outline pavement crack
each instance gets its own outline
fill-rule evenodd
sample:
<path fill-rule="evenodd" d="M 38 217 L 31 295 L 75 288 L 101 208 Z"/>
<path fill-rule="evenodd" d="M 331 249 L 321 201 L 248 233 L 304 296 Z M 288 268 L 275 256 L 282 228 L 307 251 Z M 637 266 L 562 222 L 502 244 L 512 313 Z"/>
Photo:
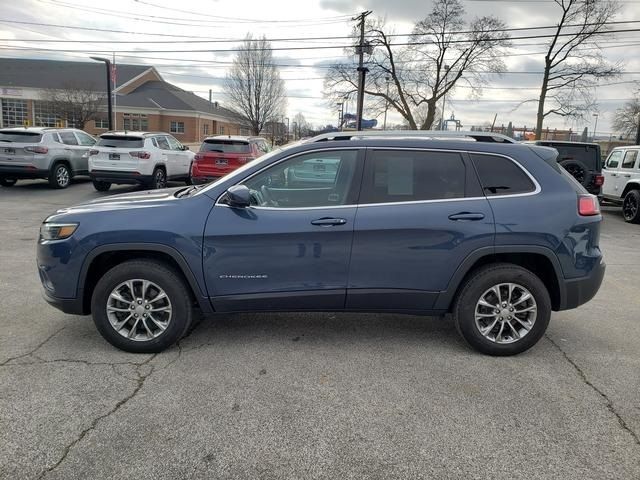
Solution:
<path fill-rule="evenodd" d="M 0 366 L 5 366 L 10 362 L 16 360 L 27 357 L 33 354 L 59 333 L 67 327 L 64 326 L 57 330 L 49 336 L 43 341 L 30 351 L 27 353 L 12 357 L 6 360 L 0 364 Z"/>
<path fill-rule="evenodd" d="M 585 384 L 590 387 L 606 401 L 606 407 L 616 418 L 621 428 L 629 433 L 637 445 L 640 445 L 640 436 L 633 430 L 616 410 L 613 405 L 613 403 L 606 394 L 591 382 L 587 377 L 585 373 L 575 361 L 569 357 L 567 353 L 547 334 L 544 334 L 545 338 L 561 353 L 567 362 L 571 364 Z"/>
<path fill-rule="evenodd" d="M 131 393 L 116 403 L 108 412 L 93 419 L 89 426 L 81 431 L 75 439 L 65 447 L 62 456 L 57 462 L 40 473 L 37 478 L 42 479 L 49 473 L 53 471 L 61 465 L 66 459 L 72 450 L 87 434 L 95 429 L 101 421 L 109 417 L 114 414 L 136 396 L 143 387 L 145 382 L 154 371 L 153 365 L 146 374 L 141 374 L 139 370 L 142 366 L 147 364 L 158 355 L 154 354 L 148 359 L 137 365 L 137 385 Z"/>

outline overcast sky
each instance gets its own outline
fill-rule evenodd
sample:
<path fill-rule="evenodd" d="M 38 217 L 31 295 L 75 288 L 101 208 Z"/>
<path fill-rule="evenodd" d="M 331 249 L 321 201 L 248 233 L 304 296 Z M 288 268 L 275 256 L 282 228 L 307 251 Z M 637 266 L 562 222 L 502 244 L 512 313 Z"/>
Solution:
<path fill-rule="evenodd" d="M 77 0 L 25 0 L 10 3 L 2 0 L 2 15 L 0 19 L 0 55 L 8 57 L 86 60 L 91 53 L 115 54 L 117 63 L 144 64 L 154 65 L 166 80 L 204 97 L 213 89 L 213 98 L 223 104 L 227 103 L 222 88 L 222 82 L 238 42 L 223 42 L 242 38 L 249 32 L 273 39 L 274 54 L 286 84 L 288 97 L 287 114 L 291 118 L 300 111 L 315 125 L 337 123 L 337 107 L 329 104 L 322 96 L 323 80 L 327 63 L 347 59 L 342 49 L 347 39 L 279 41 L 274 39 L 348 36 L 353 26 L 351 17 L 364 10 L 372 10 L 375 16 L 386 17 L 388 26 L 397 33 L 409 33 L 415 21 L 424 18 L 430 10 L 432 2 L 416 0 L 259 0 L 180 0 L 112 0 L 100 3 Z M 447 98 L 446 116 L 453 114 L 467 127 L 490 122 L 497 112 L 497 126 L 512 121 L 519 126 L 531 126 L 535 121 L 535 101 L 518 107 L 520 102 L 537 96 L 541 79 L 543 40 L 516 40 L 505 59 L 510 71 L 505 76 L 492 78 L 479 99 L 471 98 L 469 89 L 461 88 Z M 600 44 L 611 62 L 624 61 L 625 73 L 611 85 L 597 88 L 597 97 L 599 104 L 598 135 L 609 132 L 612 115 L 637 88 L 640 81 L 640 31 L 607 36 Z M 558 9 L 551 0 L 466 0 L 467 18 L 490 14 L 498 16 L 510 27 L 525 27 L 553 25 Z M 640 20 L 640 0 L 625 0 L 617 20 Z M 549 128 L 572 128 L 579 131 L 585 126 L 593 128 L 593 116 L 585 122 L 566 122 L 560 117 L 548 119 Z M 398 114 L 390 114 L 388 123 L 401 122 Z M 624 24 L 615 28 L 639 28 L 640 24 Z M 50 40 L 74 40 L 78 42 L 56 43 Z M 355 105 L 348 105 L 349 112 L 355 111 Z"/>

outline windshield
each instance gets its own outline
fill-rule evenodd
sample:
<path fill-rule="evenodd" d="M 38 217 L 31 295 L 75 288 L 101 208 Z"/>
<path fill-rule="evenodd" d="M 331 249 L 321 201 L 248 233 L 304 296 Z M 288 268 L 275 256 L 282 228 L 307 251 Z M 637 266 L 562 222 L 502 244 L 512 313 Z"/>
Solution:
<path fill-rule="evenodd" d="M 250 145 L 248 142 L 239 140 L 215 140 L 205 140 L 201 146 L 200 152 L 208 152 L 231 153 L 250 153 L 251 151 Z"/>
<path fill-rule="evenodd" d="M 116 136 L 104 135 L 97 141 L 96 146 L 112 147 L 117 148 L 142 148 L 144 145 L 144 139 L 138 137 Z"/>
<path fill-rule="evenodd" d="M 0 142 L 33 143 L 40 142 L 42 138 L 42 134 L 40 133 L 25 131 L 24 132 L 18 131 L 0 131 Z"/>

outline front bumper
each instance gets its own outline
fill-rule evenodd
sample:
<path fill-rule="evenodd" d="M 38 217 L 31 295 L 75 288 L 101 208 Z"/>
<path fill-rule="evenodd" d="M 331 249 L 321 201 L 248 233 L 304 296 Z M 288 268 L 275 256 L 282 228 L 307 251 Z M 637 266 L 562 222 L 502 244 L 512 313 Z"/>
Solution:
<path fill-rule="evenodd" d="M 589 275 L 574 279 L 569 279 L 564 281 L 564 290 L 565 290 L 559 310 L 566 310 L 575 308 L 588 302 L 596 295 L 602 283 L 606 268 L 605 262 L 601 259 L 600 263 L 592 269 Z"/>
<path fill-rule="evenodd" d="M 50 305 L 67 314 L 80 315 L 88 315 L 84 308 L 81 294 L 79 298 L 72 298 L 68 299 L 55 297 L 44 288 L 43 291 L 43 297 Z"/>
<path fill-rule="evenodd" d="M 152 183 L 153 175 L 143 175 L 133 172 L 110 171 L 106 170 L 92 170 L 90 173 L 90 177 L 92 181 L 100 181 L 115 184 L 146 185 Z"/>

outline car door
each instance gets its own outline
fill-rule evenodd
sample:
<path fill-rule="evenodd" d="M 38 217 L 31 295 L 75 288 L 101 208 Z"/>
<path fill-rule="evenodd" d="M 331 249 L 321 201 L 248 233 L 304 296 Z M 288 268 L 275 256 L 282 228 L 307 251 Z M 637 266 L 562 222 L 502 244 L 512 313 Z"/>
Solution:
<path fill-rule="evenodd" d="M 612 199 L 618 199 L 620 196 L 618 192 L 618 173 L 619 167 L 624 155 L 624 150 L 613 150 L 605 162 L 605 167 L 602 171 L 605 178 L 602 189 L 602 193 L 604 197 Z"/>
<path fill-rule="evenodd" d="M 88 166 L 82 167 L 82 153 L 77 139 L 73 131 L 69 130 L 64 131 L 60 131 L 59 135 L 64 146 L 63 150 L 70 163 L 72 171 L 75 173 L 86 171 Z"/>
<path fill-rule="evenodd" d="M 174 176 L 188 176 L 191 157 L 189 151 L 184 149 L 181 143 L 177 141 L 174 137 L 167 135 L 167 139 L 172 151 L 171 153 L 174 164 L 173 173 Z"/>
<path fill-rule="evenodd" d="M 76 172 L 88 172 L 88 162 L 89 154 L 91 147 L 95 145 L 96 141 L 94 138 L 84 132 L 76 131 L 75 135 L 78 141 L 78 146 L 71 148 L 76 148 L 79 154 L 78 165 Z"/>
<path fill-rule="evenodd" d="M 481 190 L 473 168 L 464 153 L 434 150 L 373 148 L 367 151 L 359 203 L 356 218 L 347 293 L 346 308 L 353 310 L 390 310 L 423 311 L 432 309 L 440 291 L 446 290 L 450 280 L 463 259 L 476 249 L 493 245 L 495 230 L 492 211 Z"/>
<path fill-rule="evenodd" d="M 638 157 L 639 150 L 635 149 L 630 149 L 625 151 L 625 154 L 618 172 L 618 191 L 620 196 L 624 191 L 626 186 L 630 181 L 639 179 L 637 167 Z"/>
<path fill-rule="evenodd" d="M 174 152 L 171 148 L 168 137 L 163 135 L 164 136 L 158 136 L 154 138 L 159 149 L 160 157 L 159 161 L 163 163 L 166 169 L 167 179 L 174 175 L 175 167 L 175 163 Z"/>
<path fill-rule="evenodd" d="M 344 308 L 347 278 L 356 209 L 355 201 L 361 175 L 362 151 L 357 148 L 340 148 L 296 154 L 264 169 L 242 182 L 251 190 L 252 205 L 245 208 L 229 207 L 219 198 L 208 219 L 204 234 L 204 265 L 207 288 L 214 307 L 218 311 L 267 310 L 339 310 Z M 310 168 L 317 173 L 301 181 L 292 180 L 294 172 L 308 169 L 308 164 L 317 165 Z"/>

